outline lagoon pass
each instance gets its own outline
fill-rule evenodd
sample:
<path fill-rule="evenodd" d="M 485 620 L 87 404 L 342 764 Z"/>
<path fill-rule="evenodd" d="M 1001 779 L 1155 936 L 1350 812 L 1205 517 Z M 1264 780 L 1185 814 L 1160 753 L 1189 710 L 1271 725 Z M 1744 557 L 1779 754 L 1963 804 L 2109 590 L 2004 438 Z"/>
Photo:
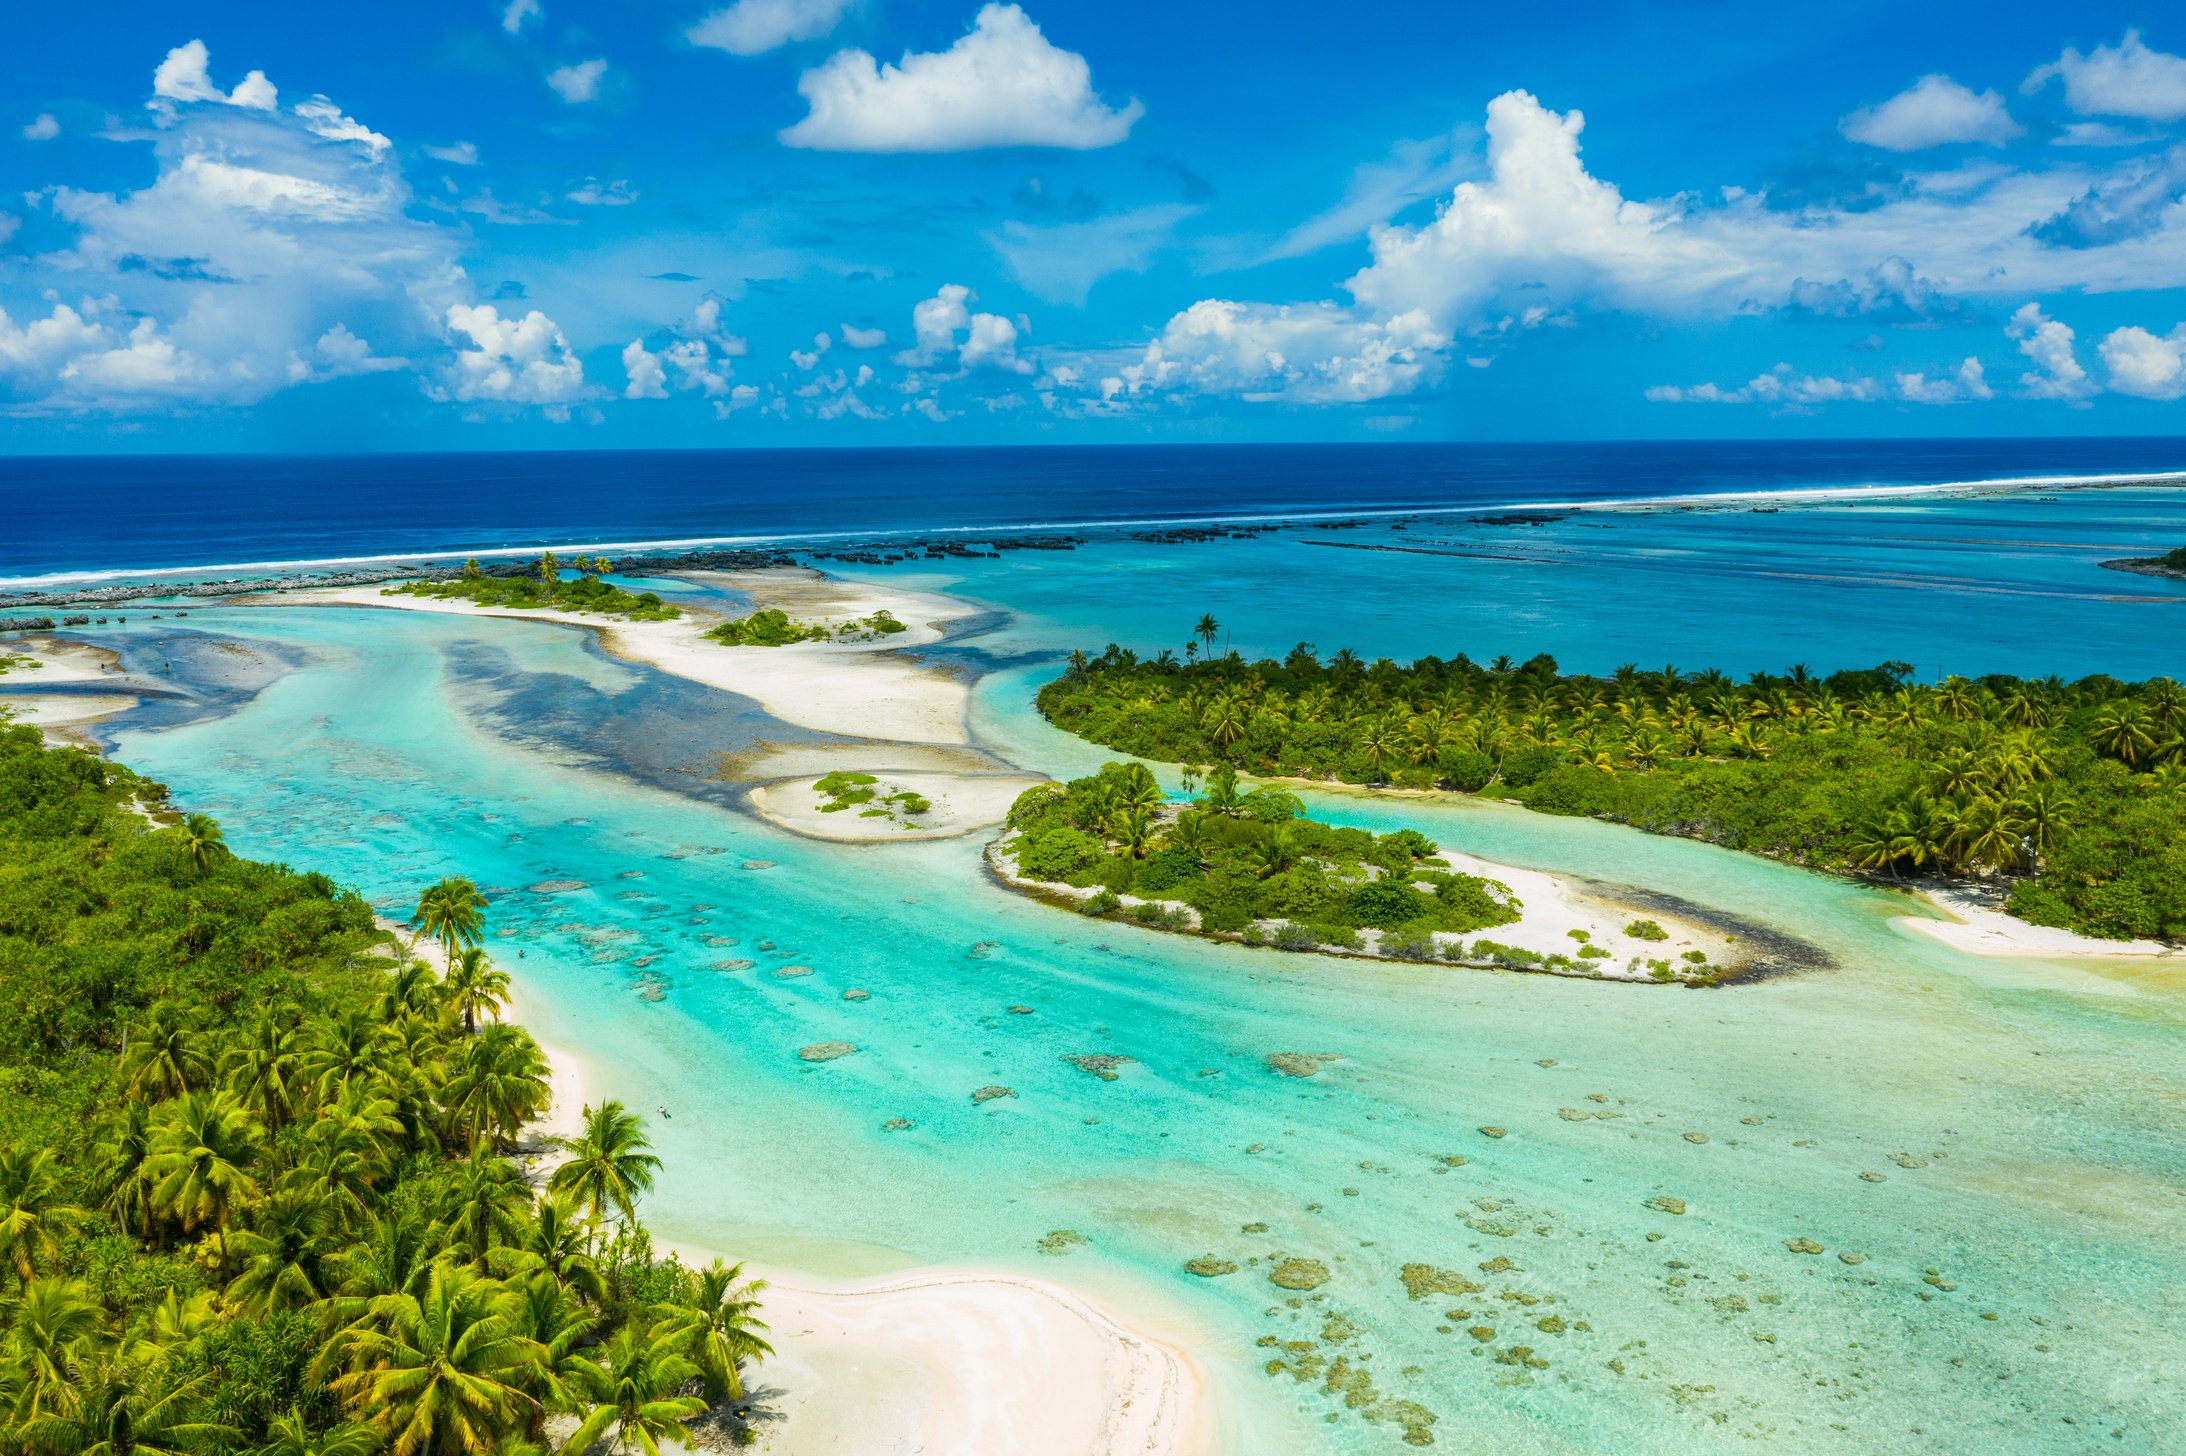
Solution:
<path fill-rule="evenodd" d="M 108 752 L 222 821 L 236 851 L 327 871 L 399 918 L 416 886 L 461 871 L 491 899 L 494 956 L 515 970 L 522 1015 L 579 1097 L 663 1110 L 649 1131 L 667 1163 L 646 1221 L 676 1246 L 748 1257 L 776 1278 L 773 1450 L 821 1450 L 880 1419 L 939 1450 L 1369 1452 L 1411 1443 L 1499 1451 L 2166 1451 L 2186 1446 L 2177 1374 L 2186 1341 L 2186 975 L 2171 951 L 1948 930 L 1942 911 L 1885 887 L 1483 798 L 1288 785 L 1314 820 L 1384 832 L 1410 827 L 1474 862 L 1759 931 L 1800 948 L 1798 964 L 1706 990 L 1282 952 L 1080 916 L 1013 892 L 983 859 L 1015 794 L 1116 757 L 1042 720 L 1032 697 L 1078 651 L 1183 652 L 1204 615 L 1241 656 L 1552 657 L 1567 671 L 1908 667 L 1913 678 L 2179 674 L 2186 582 L 2103 569 L 2186 543 L 2186 494 L 2151 482 L 1809 496 L 1337 513 L 1318 520 L 1069 527 L 1072 550 L 1003 550 L 960 530 L 957 551 L 887 550 L 889 538 L 769 543 L 798 565 L 643 574 L 644 545 L 618 540 L 604 581 L 679 609 L 659 623 L 353 586 L 12 610 L 57 619 L 14 649 L 45 664 L 4 679 L 18 717 Z M 773 648 L 708 641 L 708 626 L 770 608 L 831 633 Z M 1168 798 L 1185 795 L 1174 765 L 1153 765 Z"/>

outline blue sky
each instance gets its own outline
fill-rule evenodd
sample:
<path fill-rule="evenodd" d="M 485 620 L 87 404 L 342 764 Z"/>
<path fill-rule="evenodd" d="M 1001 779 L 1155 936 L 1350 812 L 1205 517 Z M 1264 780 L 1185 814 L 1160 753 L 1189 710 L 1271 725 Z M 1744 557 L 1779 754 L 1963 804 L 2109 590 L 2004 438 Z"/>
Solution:
<path fill-rule="evenodd" d="M 1074 441 L 2186 433 L 2186 18 L 2174 7 L 1841 4 L 1793 9 L 1652 3 L 1529 7 L 932 0 L 448 0 L 358 11 L 279 4 L 49 6 L 13 17 L 0 85 L 0 447 L 11 450 L 551 448 Z"/>

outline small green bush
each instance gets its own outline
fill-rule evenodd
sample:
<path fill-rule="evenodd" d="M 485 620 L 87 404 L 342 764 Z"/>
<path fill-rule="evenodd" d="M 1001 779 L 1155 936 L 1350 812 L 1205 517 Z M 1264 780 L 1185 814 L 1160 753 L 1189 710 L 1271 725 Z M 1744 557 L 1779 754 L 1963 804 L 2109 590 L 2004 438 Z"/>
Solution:
<path fill-rule="evenodd" d="M 1657 922 L 1651 919 L 1638 919 L 1624 927 L 1624 933 L 1627 937 L 1652 942 L 1659 942 L 1668 939 L 1668 932 Z"/>

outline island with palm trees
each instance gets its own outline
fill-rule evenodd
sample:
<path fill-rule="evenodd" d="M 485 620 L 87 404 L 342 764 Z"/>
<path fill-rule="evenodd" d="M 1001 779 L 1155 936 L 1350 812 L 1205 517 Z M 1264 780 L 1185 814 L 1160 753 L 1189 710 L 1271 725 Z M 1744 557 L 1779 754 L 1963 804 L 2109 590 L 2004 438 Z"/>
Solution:
<path fill-rule="evenodd" d="M 548 1064 L 528 1034 L 499 1018 L 509 981 L 483 952 L 485 898 L 466 879 L 446 878 L 421 894 L 408 939 L 388 937 L 361 898 L 326 878 L 232 855 L 213 819 L 175 814 L 162 787 L 82 751 L 43 748 L 35 728 L 0 728 L 0 1109 L 0 1449 L 44 1456 L 273 1452 L 294 1456 L 419 1456 L 683 1445 L 742 1433 L 740 1367 L 769 1353 L 751 1282 L 733 1265 L 696 1269 L 656 1252 L 634 1208 L 659 1169 L 640 1119 L 611 1100 L 584 1109 L 581 1129 L 541 1169 L 519 1162 L 527 1132 L 549 1101 Z M 445 976 L 419 957 L 435 944 Z"/>
<path fill-rule="evenodd" d="M 1543 812 L 1598 817 L 1820 868 L 1900 882 L 1932 875 L 1991 886 L 2018 920 L 2110 940 L 2186 938 L 2186 689 L 2166 677 L 2132 684 L 2098 674 L 2070 682 L 1996 675 L 1919 684 L 1905 663 L 1819 675 L 1802 666 L 1737 680 L 1722 672 L 1622 667 L 1607 676 L 1563 673 L 1552 659 L 1368 661 L 1347 648 L 1324 661 L 1305 643 L 1277 661 L 1213 653 L 1217 623 L 1202 617 L 1184 651 L 1145 658 L 1122 646 L 1072 655 L 1067 673 L 1039 690 L 1039 708 L 1053 723 L 1096 743 L 1140 757 L 1327 782 L 1492 795 Z"/>
<path fill-rule="evenodd" d="M 1194 934 L 1283 950 L 1543 972 L 1600 979 L 1712 986 L 1752 963 L 1734 939 L 1672 918 L 1671 924 L 1575 889 L 1555 876 L 1485 866 L 1441 849 L 1414 828 L 1378 834 L 1306 818 L 1296 795 L 1271 786 L 1242 791 L 1234 765 L 1215 764 L 1203 795 L 1180 805 L 1170 801 L 1144 763 L 1109 763 L 1093 776 L 1028 788 L 1011 808 L 1007 831 L 990 847 L 989 862 L 1003 882 L 1090 915 L 1127 919 L 1156 930 Z M 1526 880 L 1524 899 L 1508 880 Z"/>

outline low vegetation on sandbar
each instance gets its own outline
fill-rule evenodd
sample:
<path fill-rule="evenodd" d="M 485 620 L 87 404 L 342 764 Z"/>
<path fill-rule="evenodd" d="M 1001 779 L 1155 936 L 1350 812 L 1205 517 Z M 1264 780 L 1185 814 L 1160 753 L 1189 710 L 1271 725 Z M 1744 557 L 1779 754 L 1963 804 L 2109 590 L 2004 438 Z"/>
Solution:
<path fill-rule="evenodd" d="M 614 567 L 608 558 L 575 558 L 564 564 L 549 550 L 524 574 L 497 574 L 486 571 L 475 559 L 468 561 L 459 577 L 412 582 L 383 589 L 383 595 L 402 595 L 445 600 L 464 600 L 482 606 L 529 610 L 547 609 L 644 621 L 661 621 L 677 619 L 681 613 L 652 592 L 633 593 L 600 579 Z M 565 566 L 576 574 L 563 576 Z"/>
<path fill-rule="evenodd" d="M 884 793 L 885 786 L 875 775 L 854 771 L 833 771 L 815 781 L 813 788 L 822 801 L 818 806 L 819 813 L 836 813 L 855 809 L 861 818 L 888 818 L 899 822 L 928 813 L 932 808 L 932 801 L 914 790 L 903 788 Z"/>
<path fill-rule="evenodd" d="M 833 624 L 825 621 L 797 621 L 781 610 L 768 607 L 721 623 L 704 634 L 711 640 L 733 646 L 780 646 L 803 642 L 834 641 L 868 641 L 903 632 L 908 628 L 884 608 L 869 615 Z"/>
<path fill-rule="evenodd" d="M 43 748 L 34 729 L 0 726 L 0 1140 L 0 1450 L 35 1456 L 229 1456 L 505 1452 L 586 1451 L 739 1438 L 740 1365 L 769 1353 L 750 1283 L 719 1263 L 702 1271 L 656 1255 L 633 1209 L 658 1169 L 639 1118 L 611 1101 L 591 1108 L 540 1192 L 511 1155 L 550 1097 L 546 1061 L 525 1031 L 495 1018 L 509 981 L 482 953 L 484 899 L 468 880 L 446 879 L 421 895 L 413 925 L 448 954 L 440 976 L 378 930 L 366 902 L 323 876 L 233 856 L 212 819 L 168 811 L 165 789 L 87 753 Z"/>
<path fill-rule="evenodd" d="M 1735 680 L 1723 672 L 1623 667 L 1606 676 L 1562 673 L 1553 659 L 1366 661 L 1347 649 L 1324 662 L 1304 643 L 1279 660 L 1203 655 L 1218 629 L 1209 617 L 1184 652 L 1145 658 L 1114 644 L 1097 656 L 1074 653 L 1067 674 L 1041 688 L 1038 706 L 1055 724 L 1106 747 L 1148 758 L 1354 783 L 1492 794 L 1545 812 L 1599 817 L 1821 868 L 1899 879 L 1925 871 L 1980 878 L 2008 890 L 2008 910 L 2025 920 L 2107 938 L 2186 937 L 2186 689 L 2169 679 L 1958 677 L 1918 684 L 1904 662 L 1819 676 L 1802 667 Z"/>

